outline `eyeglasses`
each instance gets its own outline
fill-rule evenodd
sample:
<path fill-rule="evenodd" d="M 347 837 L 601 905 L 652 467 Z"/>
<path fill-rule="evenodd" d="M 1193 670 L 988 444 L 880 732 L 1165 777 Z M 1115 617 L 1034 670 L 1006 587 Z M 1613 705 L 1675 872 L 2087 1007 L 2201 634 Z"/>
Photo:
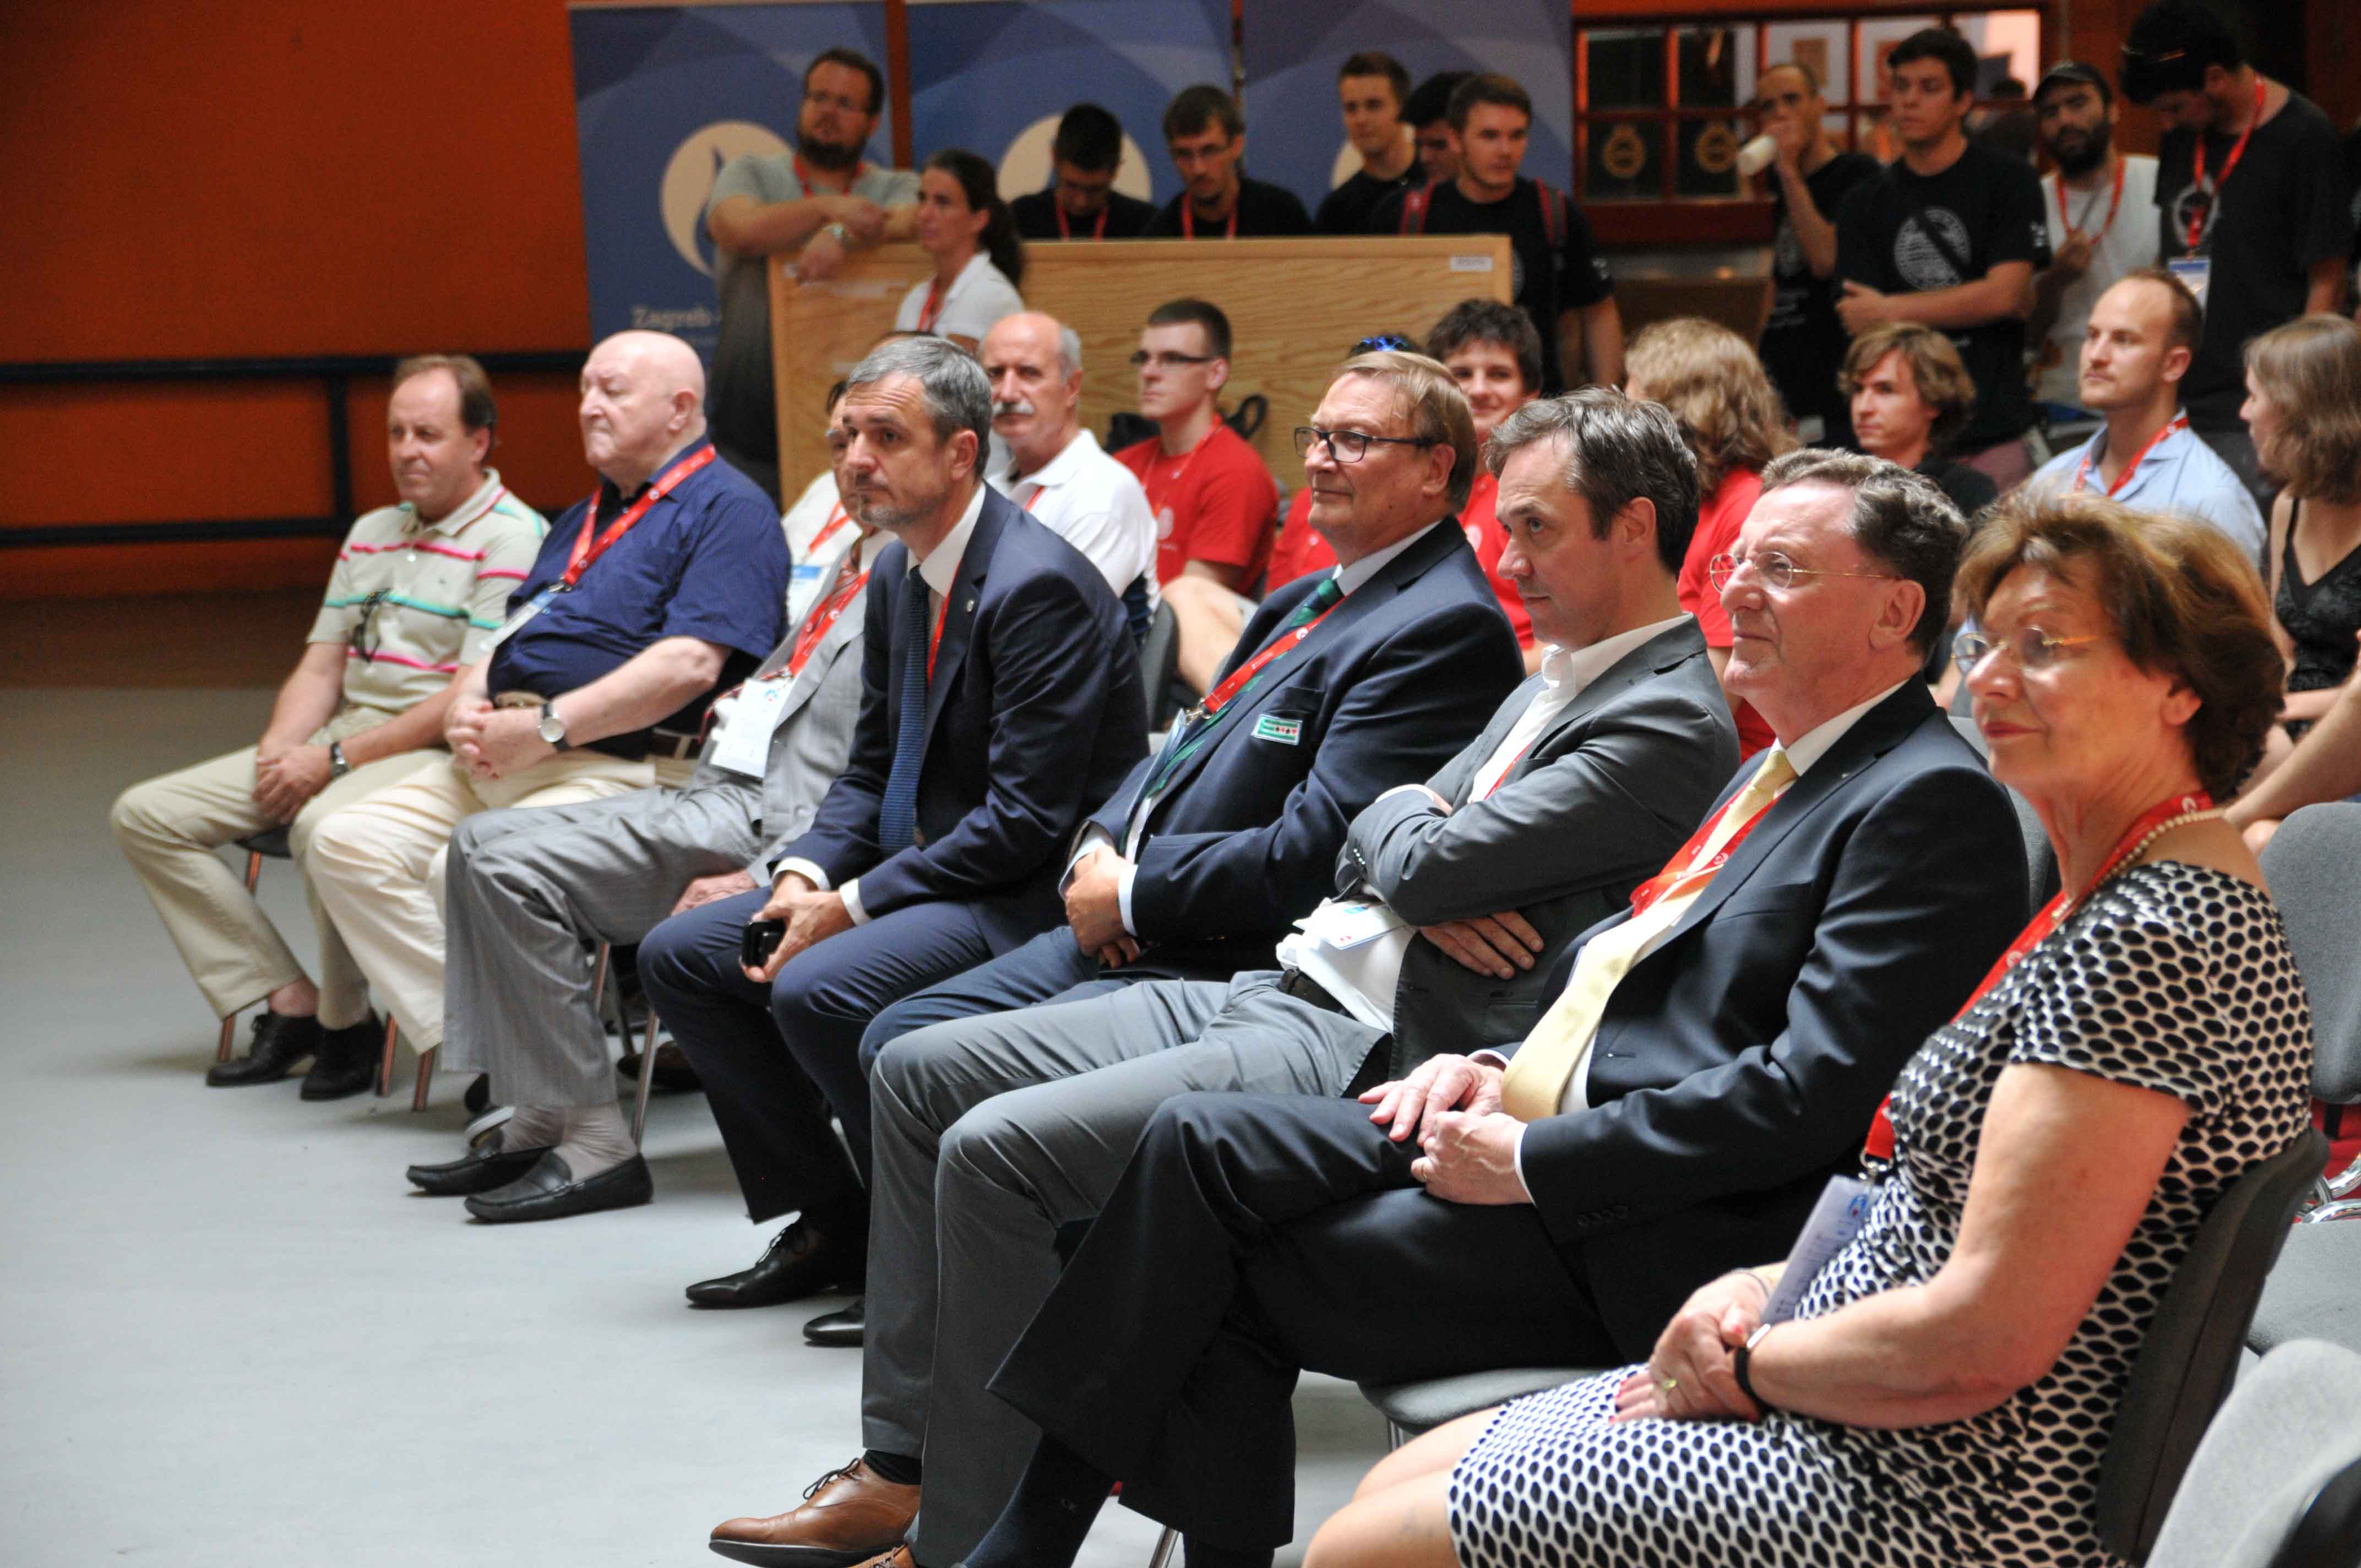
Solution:
<path fill-rule="evenodd" d="M 373 663 L 381 646 L 382 637 L 375 631 L 374 621 L 390 595 L 390 589 L 381 588 L 368 595 L 354 607 L 357 618 L 348 638 L 348 647 L 364 663 Z"/>
<path fill-rule="evenodd" d="M 1183 367 L 1208 364 L 1218 356 L 1210 355 L 1201 356 L 1169 352 L 1150 353 L 1142 349 L 1130 356 L 1129 364 L 1136 369 L 1154 366 L 1157 369 L 1168 372 L 1177 370 Z"/>
<path fill-rule="evenodd" d="M 1782 592 L 1792 587 L 1797 578 L 1827 576 L 1893 581 L 1904 580 L 1893 574 L 1872 574 L 1802 568 L 1782 553 L 1769 550 L 1742 559 L 1729 554 L 1718 554 L 1708 563 L 1708 578 L 1718 592 L 1725 589 L 1741 568 L 1752 568 L 1766 587 Z"/>
<path fill-rule="evenodd" d="M 1436 438 L 1402 438 L 1371 435 L 1350 430 L 1329 431 L 1309 426 L 1300 426 L 1293 429 L 1294 446 L 1299 457 L 1307 457 L 1315 444 L 1325 444 L 1335 461 L 1341 464 L 1357 463 L 1363 459 L 1371 444 L 1394 444 L 1422 448 L 1440 444 Z"/>
<path fill-rule="evenodd" d="M 2059 651 L 2104 641 L 2099 634 L 2065 638 L 2053 637 L 2036 627 L 2026 627 L 2008 637 L 1996 641 L 1975 631 L 1966 632 L 1955 639 L 1953 645 L 1954 662 L 1963 675 L 1974 670 L 1993 652 L 2002 652 L 2019 671 L 2042 671 L 2056 663 Z"/>

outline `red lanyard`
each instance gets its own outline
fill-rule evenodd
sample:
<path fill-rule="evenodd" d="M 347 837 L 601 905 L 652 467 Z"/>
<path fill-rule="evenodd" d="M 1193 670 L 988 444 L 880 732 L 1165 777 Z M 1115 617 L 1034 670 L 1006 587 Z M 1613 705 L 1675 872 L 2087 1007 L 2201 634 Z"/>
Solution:
<path fill-rule="evenodd" d="M 2111 500 L 2124 488 L 2146 456 L 2166 439 L 2177 432 L 2189 429 L 2189 421 L 2184 413 L 2168 422 L 2134 454 L 2106 488 L 2105 494 Z M 2093 465 L 2091 454 L 2086 452 L 2078 467 L 2072 490 L 2083 490 Z"/>
<path fill-rule="evenodd" d="M 837 532 L 850 521 L 849 515 L 840 501 L 831 507 L 829 518 L 807 549 L 807 555 L 817 553 Z"/>
<path fill-rule="evenodd" d="M 2202 216 L 2192 215 L 2186 235 L 2187 248 L 2194 253 L 2204 232 L 2210 227 L 2218 206 L 2219 193 L 2237 164 L 2256 126 L 2260 123 L 2266 101 L 2266 83 L 2258 77 L 2256 87 L 2253 115 L 2228 154 L 2217 180 L 2213 182 Z M 2204 137 L 2202 132 L 2195 137 L 2191 187 L 2193 192 L 2206 185 Z"/>
<path fill-rule="evenodd" d="M 2103 883 L 2163 825 L 2174 817 L 2212 809 L 2211 795 L 2202 790 L 2163 800 L 2147 810 L 2126 830 L 2089 885 L 2079 894 L 2059 893 L 2033 919 L 2005 950 L 1955 1015 L 1954 1022 L 1962 1017 L 2036 946 L 2051 935 L 2078 905 Z M 1891 1161 L 1894 1151 L 1894 1135 L 1889 1114 L 1890 1094 L 1877 1111 L 1863 1150 L 1868 1156 Z"/>
<path fill-rule="evenodd" d="M 597 512 L 598 496 L 591 498 L 562 584 L 566 590 L 574 587 L 587 570 L 639 521 L 655 502 L 664 498 L 682 482 L 714 461 L 717 450 L 709 444 L 679 463 L 609 526 L 593 545 L 592 536 Z"/>
<path fill-rule="evenodd" d="M 2103 238 L 2111 229 L 2120 205 L 2125 177 L 2126 160 L 2117 158 L 2107 216 L 2099 230 L 2089 237 L 2093 245 Z M 2056 188 L 2061 224 L 2070 239 L 2083 236 L 2068 214 L 2065 182 L 2061 173 Z M 2088 216 L 2090 208 L 2086 207 L 2084 216 Z"/>
<path fill-rule="evenodd" d="M 1737 803 L 1737 795 L 1709 819 L 1691 838 L 1658 874 L 1634 889 L 1631 901 L 1635 916 L 1642 913 L 1665 895 L 1700 886 L 1721 868 L 1784 795 L 1784 787 L 1734 831 L 1709 861 L 1699 867 L 1696 862 L 1730 807 Z"/>
<path fill-rule="evenodd" d="M 1341 598 L 1310 620 L 1274 640 L 1217 685 L 1198 706 L 1197 717 L 1204 720 L 1216 717 L 1268 664 L 1300 643 L 1343 602 Z"/>
<path fill-rule="evenodd" d="M 939 280 L 929 285 L 928 292 L 919 315 L 917 330 L 921 333 L 931 333 L 939 316 L 945 292 L 944 285 Z"/>
<path fill-rule="evenodd" d="M 942 602 L 930 641 L 928 660 L 928 677 L 930 683 L 935 672 L 937 656 L 946 626 L 951 596 L 949 591 L 941 595 Z"/>
<path fill-rule="evenodd" d="M 1056 215 L 1060 240 L 1067 240 L 1072 237 L 1066 211 L 1052 194 L 1052 205 Z M 1103 207 L 1098 214 L 1090 238 L 1093 241 L 1103 240 L 1110 208 Z"/>
<path fill-rule="evenodd" d="M 1184 195 L 1181 210 L 1184 238 L 1194 239 L 1194 223 L 1192 207 Z M 1239 198 L 1234 198 L 1223 238 L 1233 239 L 1236 238 Z"/>
<path fill-rule="evenodd" d="M 826 601 L 807 620 L 790 656 L 785 672 L 791 676 L 799 674 L 818 645 L 866 584 L 870 573 L 861 566 L 861 552 L 858 546 L 849 553 L 839 574 L 839 584 Z"/>

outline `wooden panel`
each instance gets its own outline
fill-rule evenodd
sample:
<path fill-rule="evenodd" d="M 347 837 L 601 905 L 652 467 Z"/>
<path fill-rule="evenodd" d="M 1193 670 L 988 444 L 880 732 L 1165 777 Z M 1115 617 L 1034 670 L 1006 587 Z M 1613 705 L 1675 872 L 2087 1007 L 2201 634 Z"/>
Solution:
<path fill-rule="evenodd" d="M 1289 432 L 1314 408 L 1334 367 L 1354 342 L 1377 332 L 1396 331 L 1420 339 L 1451 306 L 1468 297 L 1510 299 L 1510 246 L 1505 236 L 1052 244 L 1029 246 L 1023 291 L 1028 305 L 1055 315 L 1082 335 L 1084 362 L 1082 422 L 1101 433 L 1112 412 L 1136 407 L 1136 379 L 1127 361 L 1148 312 L 1165 301 L 1188 295 L 1207 299 L 1229 314 L 1236 340 L 1224 406 L 1257 392 L 1268 398 L 1271 411 L 1256 444 L 1282 480 L 1298 472 Z M 866 254 L 839 278 L 803 289 L 781 268 L 773 269 L 772 312 L 783 487 L 790 494 L 827 466 L 821 412 L 826 390 L 886 331 L 907 289 L 929 276 L 932 263 L 916 246 L 895 246 Z"/>
<path fill-rule="evenodd" d="M 1617 294 L 1627 338 L 1652 323 L 1684 316 L 1699 316 L 1730 329 L 1751 345 L 1756 343 L 1766 320 L 1773 291 L 1769 278 L 1654 278 L 1620 280 Z"/>

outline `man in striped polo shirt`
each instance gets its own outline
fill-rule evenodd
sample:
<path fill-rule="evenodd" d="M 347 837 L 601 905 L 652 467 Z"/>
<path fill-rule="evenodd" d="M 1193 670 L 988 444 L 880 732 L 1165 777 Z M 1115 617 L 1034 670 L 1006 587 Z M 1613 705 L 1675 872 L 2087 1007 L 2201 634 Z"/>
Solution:
<path fill-rule="evenodd" d="M 264 1000 L 247 1056 L 211 1069 L 206 1081 L 222 1087 L 276 1081 L 311 1056 L 302 1097 L 326 1100 L 359 1091 L 370 1082 L 379 1027 L 368 1009 L 367 982 L 313 892 L 308 866 L 313 830 L 324 816 L 404 775 L 439 746 L 454 674 L 483 656 L 512 591 L 533 562 L 546 524 L 486 466 L 497 413 L 486 372 L 471 356 L 456 355 L 411 357 L 396 366 L 387 425 L 390 468 L 401 502 L 360 516 L 346 539 L 302 659 L 281 687 L 259 743 L 131 787 L 114 803 L 111 826 L 201 991 L 221 1017 Z M 303 879 L 322 954 L 315 984 L 215 848 L 282 823 L 290 827 L 290 848 Z"/>

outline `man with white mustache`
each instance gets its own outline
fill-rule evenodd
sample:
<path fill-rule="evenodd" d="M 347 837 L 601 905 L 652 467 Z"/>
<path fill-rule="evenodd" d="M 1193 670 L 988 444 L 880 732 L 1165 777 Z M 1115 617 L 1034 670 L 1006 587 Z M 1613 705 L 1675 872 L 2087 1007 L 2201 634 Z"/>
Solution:
<path fill-rule="evenodd" d="M 993 433 L 1007 449 L 1008 466 L 987 475 L 988 482 L 1082 553 L 1105 578 L 1131 615 L 1135 636 L 1141 635 L 1159 599 L 1155 575 L 1157 528 L 1143 488 L 1132 471 L 1105 454 L 1080 422 L 1081 348 L 1079 334 L 1048 314 L 1027 312 L 1005 318 L 987 331 L 977 354 L 993 390 Z"/>

